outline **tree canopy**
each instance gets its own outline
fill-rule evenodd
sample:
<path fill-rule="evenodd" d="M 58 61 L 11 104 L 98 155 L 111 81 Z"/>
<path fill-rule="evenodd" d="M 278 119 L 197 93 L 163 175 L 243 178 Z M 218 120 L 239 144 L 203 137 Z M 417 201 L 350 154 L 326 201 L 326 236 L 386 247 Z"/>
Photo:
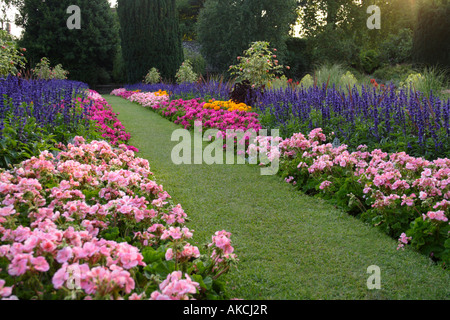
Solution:
<path fill-rule="evenodd" d="M 249 47 L 252 42 L 259 41 L 269 41 L 273 47 L 277 48 L 282 58 L 286 46 L 285 40 L 297 18 L 297 0 L 207 0 L 199 16 L 197 24 L 198 39 L 202 46 L 202 51 L 209 63 L 219 71 L 227 70 L 228 66 L 236 62 L 236 57 Z"/>
<path fill-rule="evenodd" d="M 183 61 L 183 54 L 181 42 L 181 38 L 175 0 L 119 0 L 117 9 L 119 17 L 121 29 L 120 36 L 121 34 L 122 53 L 126 68 L 128 81 L 133 82 L 142 81 L 147 72 L 153 67 L 157 68 L 164 79 L 174 79 L 176 72 Z"/>
<path fill-rule="evenodd" d="M 62 64 L 64 68 L 70 72 L 69 78 L 83 81 L 90 84 L 105 83 L 109 82 L 115 54 L 117 49 L 118 31 L 113 19 L 110 6 L 107 0 L 45 0 L 21 0 L 18 4 L 20 16 L 16 23 L 24 28 L 23 38 L 19 42 L 21 46 L 27 48 L 26 55 L 31 67 L 35 66 L 43 57 L 47 57 L 53 65 Z M 81 29 L 68 29 L 67 22 L 71 14 L 66 11 L 71 4 L 80 7 L 81 19 Z"/>

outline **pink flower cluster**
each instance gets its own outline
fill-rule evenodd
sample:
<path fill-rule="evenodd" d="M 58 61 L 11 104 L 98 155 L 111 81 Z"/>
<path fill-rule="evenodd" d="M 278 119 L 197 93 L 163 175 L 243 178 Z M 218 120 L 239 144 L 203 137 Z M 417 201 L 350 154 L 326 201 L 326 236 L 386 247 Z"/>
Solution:
<path fill-rule="evenodd" d="M 150 300 L 189 300 L 189 294 L 195 294 L 200 287 L 198 283 L 191 280 L 188 274 L 185 274 L 185 279 L 182 278 L 182 271 L 175 271 L 167 276 L 167 277 L 159 286 L 160 291 L 154 291 L 151 295 Z"/>
<path fill-rule="evenodd" d="M 129 97 L 128 98 L 129 101 L 138 103 L 139 104 L 144 107 L 148 107 L 154 109 L 158 109 L 160 104 L 163 102 L 168 102 L 169 100 L 169 96 L 167 95 L 160 95 L 155 93 L 149 92 L 140 92 L 134 94 Z"/>
<path fill-rule="evenodd" d="M 135 91 L 129 91 L 123 88 L 118 88 L 120 89 L 116 89 L 111 92 L 111 95 L 119 96 L 125 99 L 127 99 L 136 93 Z"/>
<path fill-rule="evenodd" d="M 12 292 L 12 287 L 6 287 L 5 285 L 5 281 L 0 279 L 0 297 L 5 298 L 11 296 Z"/>
<path fill-rule="evenodd" d="M 147 160 L 139 158 L 123 144 L 116 148 L 104 141 L 93 141 L 87 144 L 81 136 L 77 138 L 55 157 L 47 151 L 22 163 L 12 170 L 0 173 L 0 260 L 8 266 L 0 272 L 0 296 L 7 299 L 13 293 L 19 297 L 23 288 L 28 286 L 32 287 L 48 278 L 60 298 L 72 290 L 78 290 L 77 298 L 138 298 L 146 286 L 138 283 L 134 275 L 145 266 L 144 258 L 139 249 L 128 243 L 105 239 L 101 235 L 115 229 L 124 237 L 127 233 L 146 246 L 157 247 L 162 244 L 174 248 L 173 241 L 183 245 L 183 249 L 172 253 L 187 263 L 201 256 L 198 248 L 187 243 L 185 239 L 192 239 L 193 232 L 184 226 L 187 216 L 181 206 L 169 204 L 170 195 L 154 181 Z M 173 298 L 187 299 L 189 294 L 195 294 L 198 285 L 187 276 L 183 280 L 176 275 L 160 285 L 163 295 Z M 7 286 L 5 280 L 19 285 Z"/>
<path fill-rule="evenodd" d="M 389 154 L 377 149 L 371 152 L 365 151 L 366 147 L 361 145 L 356 152 L 349 152 L 346 145 L 335 147 L 330 143 L 326 143 L 326 138 L 321 129 L 317 128 L 306 137 L 301 133 L 296 133 L 291 137 L 280 142 L 279 148 L 281 155 L 280 161 L 288 162 L 296 161 L 297 172 L 288 172 L 287 182 L 296 183 L 293 176 L 306 175 L 318 182 L 318 189 L 327 192 L 344 175 L 352 175 L 359 184 L 366 201 L 371 204 L 372 209 L 385 215 L 392 215 L 392 212 L 404 210 L 414 219 L 419 217 L 437 224 L 444 223 L 448 224 L 448 218 L 450 214 L 450 158 L 438 159 L 433 161 L 412 157 L 403 152 Z M 264 144 L 265 137 L 258 137 L 254 142 Z M 252 143 L 248 150 L 249 154 L 255 151 L 256 146 Z M 265 141 L 267 151 L 272 151 Z M 405 240 L 406 235 L 401 239 Z"/>
<path fill-rule="evenodd" d="M 237 262 L 236 254 L 233 255 L 234 249 L 231 245 L 230 233 L 224 230 L 218 231 L 212 237 L 212 241 L 208 246 L 213 248 L 211 256 L 214 262 L 214 270 L 221 270 L 227 271 L 231 261 L 232 263 Z"/>

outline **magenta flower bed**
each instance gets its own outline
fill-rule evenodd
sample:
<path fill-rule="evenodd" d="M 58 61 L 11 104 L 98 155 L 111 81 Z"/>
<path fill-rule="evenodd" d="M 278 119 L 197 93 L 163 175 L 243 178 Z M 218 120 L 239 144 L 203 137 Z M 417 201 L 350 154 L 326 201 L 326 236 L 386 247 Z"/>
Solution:
<path fill-rule="evenodd" d="M 82 103 L 87 105 L 91 104 L 90 111 L 90 119 L 95 121 L 99 131 L 102 133 L 102 137 L 115 146 L 125 143 L 131 138 L 130 134 L 126 132 L 124 127 L 117 117 L 118 114 L 113 112 L 112 108 L 102 96 L 93 90 L 89 90 L 89 95 L 87 100 Z M 133 151 L 138 152 L 138 149 L 133 146 L 126 146 Z"/>
<path fill-rule="evenodd" d="M 121 89 L 117 89 L 111 92 L 112 95 L 121 96 L 131 101 L 152 109 L 164 117 L 168 118 L 175 123 L 180 125 L 187 129 L 193 129 L 195 121 L 201 121 L 204 129 L 218 129 L 223 138 L 227 138 L 226 130 L 233 130 L 237 132 L 257 132 L 262 128 L 258 119 L 258 114 L 253 112 L 239 111 L 238 110 L 230 111 L 222 109 L 216 110 L 209 108 L 203 108 L 205 102 L 201 102 L 197 99 L 186 100 L 180 99 L 169 101 L 168 96 L 163 96 L 163 98 L 156 96 L 152 93 L 137 93 Z M 248 140 L 248 135 L 244 137 Z"/>

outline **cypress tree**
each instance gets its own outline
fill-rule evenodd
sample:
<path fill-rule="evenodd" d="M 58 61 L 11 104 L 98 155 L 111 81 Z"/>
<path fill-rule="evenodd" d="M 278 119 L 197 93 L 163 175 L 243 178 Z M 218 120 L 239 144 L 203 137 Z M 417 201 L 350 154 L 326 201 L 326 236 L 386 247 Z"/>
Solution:
<path fill-rule="evenodd" d="M 450 67 L 450 43 L 449 39 L 450 35 L 450 1 L 446 0 L 422 1 L 419 6 L 417 17 L 417 25 L 414 33 L 413 48 L 413 54 L 415 62 L 431 65 L 438 65 Z"/>
<path fill-rule="evenodd" d="M 43 57 L 48 57 L 52 66 L 62 64 L 63 68 L 69 71 L 69 79 L 79 80 L 94 85 L 100 83 L 109 83 L 113 62 L 119 40 L 117 28 L 114 23 L 113 17 L 108 0 L 45 0 L 24 0 L 19 4 L 20 17 L 17 22 L 24 28 L 24 33 L 19 45 L 27 48 L 26 55 L 32 69 Z M 68 29 L 67 22 L 73 13 L 67 13 L 67 8 L 72 5 L 77 5 L 80 9 L 81 24 L 79 29 Z"/>
<path fill-rule="evenodd" d="M 127 72 L 127 78 L 130 83 L 141 81 L 150 68 L 154 67 L 157 68 L 164 79 L 173 79 L 177 71 L 183 60 L 183 55 L 180 32 L 175 0 L 118 0 L 118 12 L 121 28 L 120 32 L 123 57 Z"/>

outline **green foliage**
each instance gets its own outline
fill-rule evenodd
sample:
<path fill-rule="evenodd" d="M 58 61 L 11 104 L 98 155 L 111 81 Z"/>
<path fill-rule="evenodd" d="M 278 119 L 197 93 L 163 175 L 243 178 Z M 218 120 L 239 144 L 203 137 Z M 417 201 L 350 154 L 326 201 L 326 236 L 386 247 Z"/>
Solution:
<path fill-rule="evenodd" d="M 226 72 L 229 66 L 235 63 L 236 57 L 249 47 L 251 43 L 258 41 L 266 41 L 279 50 L 280 61 L 283 61 L 286 47 L 285 39 L 297 17 L 296 10 L 297 0 L 252 0 L 242 1 L 237 4 L 235 0 L 207 0 L 199 16 L 197 25 L 198 39 L 202 46 L 202 52 L 209 64 L 219 72 Z"/>
<path fill-rule="evenodd" d="M 366 50 L 362 50 L 359 55 L 360 66 L 361 70 L 369 74 L 375 71 L 380 65 L 379 52 L 373 49 L 370 49 Z"/>
<path fill-rule="evenodd" d="M 0 143 L 0 168 L 6 168 L 19 163 L 34 156 L 38 156 L 41 152 L 47 150 L 51 151 L 56 150 L 55 144 L 60 143 L 68 144 L 76 135 L 84 136 L 87 139 L 100 139 L 101 135 L 96 129 L 95 125 L 91 122 L 85 125 L 80 123 L 76 126 L 66 124 L 63 113 L 56 114 L 54 122 L 50 125 L 43 127 L 37 123 L 36 118 L 29 116 L 25 123 L 11 112 L 6 114 L 0 126 L 1 130 Z M 33 106 L 27 106 L 24 102 L 19 106 L 23 113 L 33 114 Z M 78 115 L 83 110 L 77 109 L 73 109 L 67 112 Z M 12 103 L 11 100 L 4 96 L 3 104 Z"/>
<path fill-rule="evenodd" d="M 289 85 L 288 78 L 284 75 L 280 76 L 282 77 L 277 77 L 267 82 L 266 87 L 268 89 L 275 90 L 282 89 L 286 89 Z"/>
<path fill-rule="evenodd" d="M 163 79 L 174 79 L 178 66 L 184 61 L 175 0 L 137 0 L 133 1 L 125 0 L 119 0 L 117 11 L 120 18 L 122 51 L 127 73 L 127 81 L 132 83 L 141 81 L 150 68 L 154 67 L 159 70 Z"/>
<path fill-rule="evenodd" d="M 24 128 L 20 128 L 17 122 L 13 118 L 9 117 L 3 121 L 3 126 L 2 135 L 0 139 L 0 168 L 7 168 L 22 161 L 38 155 L 42 151 L 47 150 L 51 151 L 56 150 L 54 146 L 57 141 L 56 140 L 54 135 L 47 132 L 38 126 L 33 118 L 30 118 L 26 123 Z M 22 139 L 25 135 L 26 140 Z"/>
<path fill-rule="evenodd" d="M 289 37 L 286 41 L 286 54 L 283 60 L 286 65 L 290 66 L 290 70 L 285 70 L 285 73 L 288 78 L 296 79 L 300 79 L 309 69 L 311 64 L 311 54 L 309 49 L 307 40 L 301 38 Z"/>
<path fill-rule="evenodd" d="M 409 237 L 411 237 L 411 245 L 416 249 L 426 255 L 429 256 L 435 260 L 439 260 L 447 266 L 450 264 L 450 240 L 448 237 L 450 230 L 450 226 L 448 222 L 428 219 L 424 220 L 422 217 L 418 217 L 411 223 L 410 228 L 406 234 Z"/>
<path fill-rule="evenodd" d="M 188 48 L 184 48 L 183 50 L 185 59 L 190 61 L 192 65 L 192 68 L 194 72 L 200 75 L 204 75 L 206 70 L 206 61 L 202 55 Z"/>
<path fill-rule="evenodd" d="M 190 83 L 195 82 L 198 80 L 198 76 L 193 70 L 191 62 L 189 60 L 185 60 L 181 65 L 176 74 L 176 80 L 178 84 L 185 83 Z"/>
<path fill-rule="evenodd" d="M 394 65 L 404 63 L 411 62 L 412 59 L 413 33 L 410 29 L 405 28 L 400 30 L 395 34 L 391 34 L 381 43 L 380 48 L 380 59 L 384 62 Z"/>
<path fill-rule="evenodd" d="M 342 77 L 346 75 L 346 69 L 343 65 L 339 64 L 324 64 L 314 70 L 314 76 L 315 82 L 317 86 L 321 86 L 326 83 L 330 88 L 333 84 L 339 86 L 341 82 Z"/>
<path fill-rule="evenodd" d="M 314 37 L 308 38 L 308 45 L 311 49 L 312 59 L 314 64 L 321 64 L 326 63 L 331 64 L 335 63 L 353 66 L 357 66 L 360 49 L 354 38 L 346 35 L 342 30 L 328 29 Z"/>
<path fill-rule="evenodd" d="M 161 76 L 156 68 L 152 67 L 154 68 L 151 68 L 145 77 L 144 82 L 147 84 L 152 84 L 159 83 L 161 80 Z"/>
<path fill-rule="evenodd" d="M 63 69 L 62 65 L 60 64 L 59 64 L 52 69 L 50 65 L 50 61 L 45 57 L 44 56 L 41 60 L 32 71 L 34 75 L 41 79 L 47 79 L 45 80 L 54 79 L 67 79 L 67 75 L 69 72 Z"/>
<path fill-rule="evenodd" d="M 424 1 L 420 1 L 418 6 L 417 23 L 414 34 L 413 49 L 414 60 L 417 62 L 429 65 L 440 65 L 448 67 L 450 66 L 450 43 L 448 40 L 448 30 L 450 30 L 450 2 L 438 0 Z"/>
<path fill-rule="evenodd" d="M 4 30 L 0 30 L 0 75 L 5 76 L 10 75 L 17 75 L 18 72 L 25 67 L 26 60 L 23 53 L 27 50 L 24 48 L 19 48 L 16 42 L 13 37 Z"/>
<path fill-rule="evenodd" d="M 278 63 L 276 52 L 276 49 L 270 49 L 270 42 L 259 41 L 251 44 L 250 48 L 244 51 L 244 56 L 238 56 L 238 64 L 230 66 L 229 70 L 231 74 L 236 76 L 236 82 L 242 82 L 246 80 L 256 87 L 260 87 L 266 84 L 270 81 L 275 78 L 276 74 L 282 73 L 283 66 Z"/>
<path fill-rule="evenodd" d="M 313 86 L 314 84 L 314 80 L 313 78 L 309 73 L 302 78 L 300 82 L 300 86 L 303 86 L 304 88 L 308 88 Z"/>
<path fill-rule="evenodd" d="M 113 63 L 112 78 L 113 81 L 120 83 L 125 83 L 127 79 L 126 74 L 126 69 L 125 64 L 123 60 L 122 50 L 120 44 L 117 49 L 116 55 L 115 55 Z"/>
<path fill-rule="evenodd" d="M 373 0 L 363 1 L 341 0 L 301 0 L 299 10 L 299 19 L 302 29 L 302 33 L 306 38 L 310 46 L 314 63 L 321 63 L 325 62 L 334 63 L 344 63 L 356 67 L 359 60 L 359 52 L 361 48 L 377 50 L 383 45 L 387 52 L 381 59 L 401 60 L 407 57 L 409 48 L 407 32 L 402 30 L 414 30 L 416 1 L 407 0 L 385 1 Z M 371 30 L 367 28 L 366 23 L 369 16 L 365 10 L 373 4 L 378 6 L 382 14 L 381 19 L 381 30 Z M 391 52 L 391 45 L 395 45 L 395 37 L 401 38 L 399 52 Z M 390 61 L 384 60 L 385 64 Z"/>
<path fill-rule="evenodd" d="M 24 34 L 19 44 L 27 48 L 26 56 L 32 66 L 39 62 L 42 57 L 48 57 L 55 65 L 62 64 L 70 73 L 70 78 L 93 85 L 103 82 L 108 81 L 113 67 L 113 60 L 117 50 L 118 33 L 108 0 L 48 0 L 44 2 L 40 0 L 25 0 L 19 6 L 20 16 L 17 22 L 24 28 Z M 69 5 L 78 5 L 81 9 L 81 29 L 68 29 L 66 23 L 70 15 L 66 12 Z"/>
<path fill-rule="evenodd" d="M 200 11 L 204 4 L 206 0 L 176 0 L 177 9 L 179 17 L 179 22 L 180 30 L 182 37 L 184 41 L 189 41 L 193 40 L 197 38 L 196 28 L 195 26 Z M 187 57 L 189 59 L 192 61 L 192 59 Z"/>
<path fill-rule="evenodd" d="M 394 84 L 398 84 L 406 79 L 408 75 L 414 72 L 411 64 L 398 64 L 396 65 L 386 65 L 376 70 L 373 74 L 373 78 L 378 79 L 384 81 L 390 81 L 394 83 Z"/>
<path fill-rule="evenodd" d="M 343 75 L 342 75 L 340 80 L 340 84 L 342 87 L 353 88 L 358 82 L 358 81 L 353 74 L 349 71 L 348 71 Z"/>

